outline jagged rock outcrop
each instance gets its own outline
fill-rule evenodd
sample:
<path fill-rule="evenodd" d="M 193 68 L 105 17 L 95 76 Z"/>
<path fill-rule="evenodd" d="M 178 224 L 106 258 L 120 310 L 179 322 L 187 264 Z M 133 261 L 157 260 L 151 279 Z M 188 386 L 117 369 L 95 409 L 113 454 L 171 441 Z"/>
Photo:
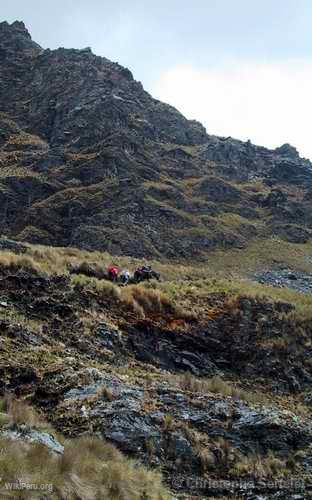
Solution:
<path fill-rule="evenodd" d="M 311 420 L 308 406 L 311 386 L 311 320 L 297 315 L 293 304 L 216 293 L 206 296 L 206 314 L 180 318 L 181 311 L 175 310 L 175 315 L 157 313 L 152 310 L 142 318 L 110 291 L 71 281 L 69 276 L 42 275 L 35 271 L 0 265 L 0 309 L 5 309 L 7 317 L 0 319 L 0 395 L 11 393 L 25 397 L 41 410 L 57 428 L 67 436 L 96 435 L 113 443 L 125 453 L 152 467 L 161 468 L 174 492 L 208 498 L 239 496 L 252 500 L 258 492 L 268 498 L 291 498 L 291 480 L 296 481 L 298 490 L 308 494 L 311 468 Z M 58 454 L 63 452 L 62 445 L 48 433 L 17 425 L 0 433 L 0 437 L 43 444 Z M 288 486 L 282 487 L 278 480 L 289 480 Z M 248 493 L 241 490 L 248 481 Z"/>
<path fill-rule="evenodd" d="M 307 241 L 312 237 L 311 200 L 307 193 L 311 190 L 312 170 L 310 162 L 300 158 L 295 148 L 287 144 L 273 151 L 237 140 L 208 135 L 200 123 L 188 120 L 174 108 L 151 97 L 133 77 L 129 70 L 105 58 L 94 55 L 89 48 L 81 50 L 71 49 L 44 50 L 34 42 L 22 21 L 11 24 L 0 22 L 0 231 L 11 238 L 38 243 L 76 246 L 138 256 L 177 257 L 199 256 L 217 247 L 245 247 L 251 238 L 276 234 L 290 241 Z M 270 191 L 278 188 L 288 198 L 277 205 L 263 202 L 263 196 L 270 201 Z M 289 224 L 305 228 L 294 230 Z"/>

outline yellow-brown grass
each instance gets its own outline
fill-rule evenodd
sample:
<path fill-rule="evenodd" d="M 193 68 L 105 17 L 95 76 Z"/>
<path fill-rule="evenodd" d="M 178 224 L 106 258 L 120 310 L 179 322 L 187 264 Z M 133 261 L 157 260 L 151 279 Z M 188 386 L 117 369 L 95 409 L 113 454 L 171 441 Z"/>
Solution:
<path fill-rule="evenodd" d="M 204 394 L 211 393 L 219 394 L 223 396 L 229 396 L 233 398 L 247 401 L 251 403 L 263 404 L 266 400 L 265 395 L 261 393 L 252 393 L 241 389 L 232 383 L 224 380 L 219 376 L 215 376 L 210 378 L 200 379 L 189 373 L 186 374 L 176 377 L 176 379 L 179 385 L 183 390 L 193 393 L 200 393 Z"/>
<path fill-rule="evenodd" d="M 42 272 L 42 269 L 40 265 L 32 256 L 24 255 L 17 255 L 10 252 L 5 252 L 3 250 L 0 254 L 0 267 L 4 268 L 11 272 L 22 271 L 38 274 Z"/>
<path fill-rule="evenodd" d="M 286 460 L 276 457 L 273 452 L 269 452 L 265 457 L 256 454 L 245 456 L 241 456 L 235 463 L 232 468 L 231 472 L 234 476 L 241 477 L 252 474 L 252 476 L 258 479 L 270 479 L 272 478 L 277 479 L 289 475 L 290 470 L 286 466 Z"/>
<path fill-rule="evenodd" d="M 123 289 L 121 295 L 122 301 L 135 311 L 144 316 L 145 313 L 161 313 L 165 314 L 170 313 L 175 313 L 176 309 L 172 301 L 162 292 L 158 290 L 154 290 L 146 288 L 142 286 L 133 285 Z"/>
<path fill-rule="evenodd" d="M 202 309 L 202 302 L 210 293 L 221 292 L 234 296 L 243 295 L 262 298 L 266 297 L 274 301 L 280 300 L 294 304 L 296 308 L 296 316 L 311 317 L 312 295 L 304 294 L 285 288 L 277 288 L 256 283 L 250 279 L 253 271 L 276 265 L 276 262 L 282 262 L 299 269 L 306 271 L 312 271 L 312 263 L 308 258 L 312 253 L 312 244 L 296 245 L 284 242 L 276 238 L 265 240 L 254 240 L 247 249 L 241 250 L 216 251 L 211 253 L 208 262 L 203 261 L 200 265 L 190 265 L 185 262 L 164 262 L 148 261 L 161 274 L 162 282 L 154 282 L 142 284 L 139 289 L 145 288 L 156 292 L 156 296 L 149 297 L 141 291 L 133 293 L 128 286 L 122 294 L 126 302 L 132 303 L 138 314 L 142 314 L 146 310 L 165 310 L 167 306 L 161 296 L 162 292 L 174 305 L 197 315 L 196 304 L 201 300 L 198 309 Z M 39 272 L 49 274 L 68 274 L 69 265 L 86 267 L 93 266 L 100 273 L 105 271 L 110 263 L 114 262 L 120 267 L 134 271 L 142 261 L 131 257 L 113 257 L 105 252 L 91 252 L 70 248 L 59 248 L 29 245 L 26 255 L 16 255 L 10 252 L 0 252 L 0 265 L 9 269 L 20 269 L 31 272 Z M 117 299 L 119 293 L 102 279 L 92 284 L 98 289 L 102 288 L 105 295 L 110 289 Z M 73 281 L 89 284 L 80 276 Z"/>
<path fill-rule="evenodd" d="M 0 487 L 6 483 L 21 483 L 38 485 L 38 491 L 29 489 L 25 486 L 11 491 L 15 498 L 34 499 L 43 497 L 53 500 L 59 499 L 68 500 L 95 500 L 102 498 L 109 500 L 141 500 L 145 498 L 149 500 L 169 500 L 171 497 L 162 484 L 160 473 L 153 472 L 122 455 L 115 447 L 96 437 L 86 436 L 69 440 L 62 440 L 64 447 L 64 454 L 53 454 L 48 448 L 41 444 L 7 438 L 0 438 L 0 457 L 1 483 Z M 8 397 L 1 401 L 1 410 L 9 412 L 9 425 L 18 426 L 25 423 L 30 427 L 38 428 L 39 416 L 23 402 Z M 40 485 L 45 485 L 44 491 L 40 489 Z M 0 428 L 4 420 L 0 419 Z M 9 493 L 3 490 L 5 494 Z"/>

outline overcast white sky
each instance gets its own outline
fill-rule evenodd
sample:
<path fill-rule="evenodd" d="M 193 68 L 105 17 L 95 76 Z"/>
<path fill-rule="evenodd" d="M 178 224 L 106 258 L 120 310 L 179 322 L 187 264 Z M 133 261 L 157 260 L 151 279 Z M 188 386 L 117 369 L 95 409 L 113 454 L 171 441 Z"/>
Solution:
<path fill-rule="evenodd" d="M 184 0 L 88 0 L 54 0 L 50 3 L 39 0 L 1 0 L 1 20 L 23 20 L 31 32 L 34 39 L 44 47 L 55 48 L 59 46 L 80 48 L 90 46 L 95 53 L 119 62 L 132 70 L 136 79 L 141 81 L 146 89 L 156 97 L 175 106 L 189 118 L 198 119 L 206 126 L 208 133 L 234 137 L 271 147 L 287 142 L 295 145 L 301 154 L 312 159 L 312 141 L 310 136 L 312 109 L 311 89 L 312 85 L 312 0 Z"/>

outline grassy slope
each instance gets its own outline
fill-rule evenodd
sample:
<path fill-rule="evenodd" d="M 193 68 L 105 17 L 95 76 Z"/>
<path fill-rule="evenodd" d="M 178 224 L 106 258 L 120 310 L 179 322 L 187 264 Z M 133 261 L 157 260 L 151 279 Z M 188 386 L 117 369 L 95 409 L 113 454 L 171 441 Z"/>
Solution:
<path fill-rule="evenodd" d="M 97 264 L 105 270 L 112 261 L 122 268 L 127 268 L 132 272 L 143 262 L 151 265 L 160 272 L 166 287 L 170 281 L 192 281 L 209 279 L 211 284 L 211 292 L 215 288 L 210 279 L 225 281 L 231 283 L 230 288 L 237 282 L 237 286 L 251 293 L 262 293 L 273 298 L 278 298 L 298 296 L 300 300 L 305 300 L 302 294 L 258 284 L 251 281 L 255 272 L 270 269 L 277 269 L 281 266 L 310 273 L 312 272 L 312 243 L 300 244 L 289 243 L 278 238 L 264 239 L 256 239 L 245 249 L 219 250 L 210 253 L 206 259 L 199 262 L 190 260 L 168 261 L 164 260 L 160 261 L 121 256 L 112 256 L 106 252 L 91 252 L 70 248 L 59 248 L 29 245 L 26 256 L 33 260 L 35 266 L 49 274 L 61 274 L 66 273 L 69 264 L 85 262 Z M 19 259 L 24 257 L 12 256 L 7 258 Z M 2 259 L 7 255 L 2 252 Z M 224 283 L 225 290 L 228 289 Z"/>
<path fill-rule="evenodd" d="M 228 252 L 219 251 L 210 255 L 209 261 L 191 266 L 184 262 L 174 263 L 150 261 L 152 265 L 161 272 L 163 280 L 138 286 L 130 286 L 122 289 L 118 288 L 106 281 L 75 274 L 71 279 L 73 285 L 77 284 L 112 301 L 111 310 L 96 313 L 85 310 L 80 317 L 83 327 L 81 334 L 87 340 L 92 334 L 92 325 L 99 321 L 114 323 L 116 319 L 114 302 L 118 302 L 120 315 L 124 314 L 120 307 L 129 307 L 135 315 L 147 316 L 155 312 L 165 316 L 169 306 L 176 318 L 193 316 L 198 319 L 214 313 L 209 300 L 209 295 L 218 292 L 224 292 L 228 301 L 233 301 L 233 308 L 237 307 L 235 299 L 240 296 L 262 297 L 289 302 L 295 305 L 294 316 L 307 320 L 311 319 L 312 297 L 292 291 L 261 285 L 251 281 L 250 276 L 255 270 L 269 268 L 282 264 L 301 269 L 311 271 L 309 259 L 312 249 L 311 245 L 294 245 L 275 239 L 265 242 L 257 241 L 247 249 Z M 126 376 L 130 381 L 143 380 L 149 383 L 151 378 L 160 382 L 169 381 L 186 391 L 218 394 L 224 397 L 233 397 L 258 405 L 271 405 L 293 411 L 296 407 L 296 413 L 309 416 L 309 409 L 303 402 L 304 394 L 294 395 L 278 395 L 268 392 L 266 388 L 251 381 L 230 377 L 225 380 L 217 378 L 202 380 L 191 377 L 169 374 L 158 369 L 152 374 L 146 370 L 142 364 L 128 367 L 104 365 L 91 361 L 92 365 L 108 372 Z M 57 248 L 37 246 L 29 246 L 26 255 L 18 255 L 8 252 L 0 252 L 0 266 L 11 270 L 13 274 L 18 269 L 28 272 L 37 272 L 49 275 L 68 273 L 68 264 L 88 262 L 105 269 L 110 262 L 115 262 L 122 267 L 127 267 L 132 270 L 141 262 L 137 259 L 124 257 L 113 257 L 106 253 L 86 252 L 69 248 Z M 16 353 L 14 339 L 8 337 L 3 340 L 3 355 L 5 360 L 9 361 L 17 356 L 19 362 L 29 364 L 40 370 L 50 366 L 56 366 L 63 363 L 63 349 L 61 345 L 43 346 L 35 350 L 29 345 Z M 41 331 L 45 321 L 27 318 L 18 308 L 0 308 L 0 319 L 6 319 L 13 325 L 21 325 L 33 331 Z M 243 462 L 238 465 L 245 473 L 256 464 Z M 84 462 L 80 465 L 76 463 L 72 467 L 80 470 L 80 466 L 84 471 Z M 22 453 L 14 449 L 12 453 L 12 465 L 16 453 Z M 52 472 L 58 471 L 58 465 L 53 464 Z M 69 445 L 69 450 L 75 449 L 79 444 Z M 24 450 L 25 453 L 31 455 L 31 450 Z"/>

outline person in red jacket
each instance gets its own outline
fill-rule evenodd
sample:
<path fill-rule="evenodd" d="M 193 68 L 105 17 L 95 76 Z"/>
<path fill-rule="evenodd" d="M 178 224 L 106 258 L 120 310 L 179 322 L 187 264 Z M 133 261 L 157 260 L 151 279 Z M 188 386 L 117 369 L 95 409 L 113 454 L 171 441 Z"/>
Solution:
<path fill-rule="evenodd" d="M 112 264 L 108 267 L 108 271 L 107 269 L 109 279 L 114 282 L 118 280 L 119 270 L 117 266 L 113 264 Z"/>

